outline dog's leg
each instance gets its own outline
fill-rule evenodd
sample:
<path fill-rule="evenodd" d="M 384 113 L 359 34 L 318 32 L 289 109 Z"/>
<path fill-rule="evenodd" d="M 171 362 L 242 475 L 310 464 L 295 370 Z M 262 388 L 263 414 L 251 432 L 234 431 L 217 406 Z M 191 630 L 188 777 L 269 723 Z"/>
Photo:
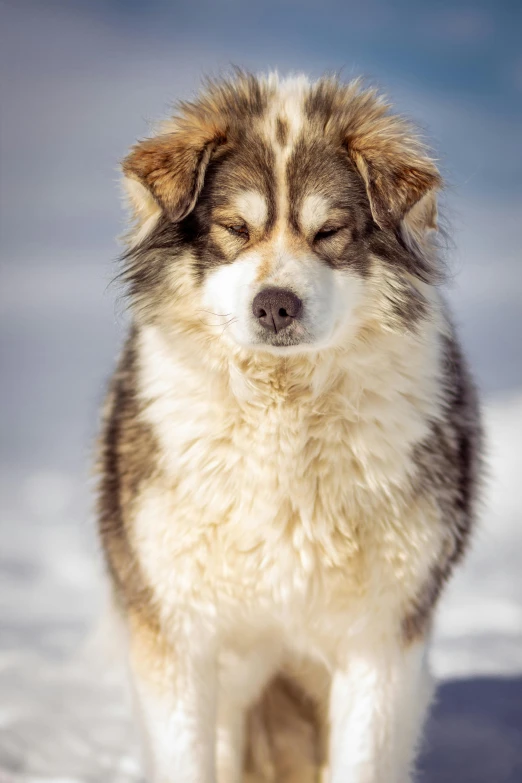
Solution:
<path fill-rule="evenodd" d="M 145 770 L 147 783 L 215 783 L 215 728 L 217 673 L 214 653 L 208 640 L 182 638 L 177 645 L 168 644 L 159 632 L 141 625 L 130 630 L 130 662 L 132 676 L 145 743 Z"/>
<path fill-rule="evenodd" d="M 344 667 L 334 673 L 331 694 L 330 783 L 408 783 L 417 742 L 431 694 L 430 680 L 427 668 L 424 643 L 419 641 L 407 647 L 401 647 L 397 642 L 379 643 L 352 652 Z"/>

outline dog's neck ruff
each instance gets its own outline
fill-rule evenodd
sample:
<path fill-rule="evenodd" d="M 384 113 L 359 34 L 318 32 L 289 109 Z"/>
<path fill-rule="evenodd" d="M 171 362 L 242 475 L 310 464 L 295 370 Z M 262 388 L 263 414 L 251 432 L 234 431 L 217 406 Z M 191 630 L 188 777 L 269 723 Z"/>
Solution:
<path fill-rule="evenodd" d="M 415 407 L 423 408 L 438 389 L 440 358 L 440 324 L 427 320 L 416 334 L 392 332 L 374 324 L 361 329 L 355 338 L 343 345 L 312 352 L 279 356 L 267 352 L 250 350 L 235 346 L 225 346 L 217 340 L 207 339 L 200 345 L 198 341 L 187 340 L 187 334 L 176 334 L 170 339 L 162 329 L 152 326 L 143 327 L 138 341 L 141 371 L 141 392 L 147 398 L 171 398 L 180 394 L 180 389 L 193 390 L 198 400 L 216 400 L 230 410 L 242 410 L 248 418 L 257 411 L 279 407 L 283 419 L 285 409 L 299 406 L 302 415 L 316 414 L 318 404 L 324 411 L 357 420 L 363 398 L 377 394 L 386 408 L 386 401 L 402 394 Z"/>

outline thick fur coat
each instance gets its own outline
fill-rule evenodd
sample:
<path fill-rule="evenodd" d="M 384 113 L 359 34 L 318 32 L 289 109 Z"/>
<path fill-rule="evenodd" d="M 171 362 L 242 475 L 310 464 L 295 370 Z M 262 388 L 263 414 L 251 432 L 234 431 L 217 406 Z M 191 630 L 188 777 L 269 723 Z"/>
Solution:
<path fill-rule="evenodd" d="M 436 193 L 443 186 L 438 171 L 410 124 L 391 113 L 384 99 L 352 82 L 238 75 L 233 80 L 209 84 L 195 102 L 180 104 L 178 114 L 133 148 L 122 167 L 134 221 L 123 262 L 133 325 L 108 395 L 100 450 L 99 527 L 118 610 L 125 626 L 131 670 L 142 722 L 151 780 L 163 783 L 237 783 L 241 780 L 350 783 L 407 783 L 430 694 L 426 652 L 434 609 L 443 586 L 465 548 L 473 522 L 480 449 L 480 426 L 475 393 L 439 288 Z"/>

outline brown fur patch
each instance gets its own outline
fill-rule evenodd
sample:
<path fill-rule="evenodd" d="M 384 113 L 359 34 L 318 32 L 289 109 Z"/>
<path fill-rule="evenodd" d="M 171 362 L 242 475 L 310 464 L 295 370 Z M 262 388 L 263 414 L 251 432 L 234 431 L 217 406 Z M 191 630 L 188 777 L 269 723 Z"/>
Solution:
<path fill-rule="evenodd" d="M 314 251 L 328 264 L 337 268 L 351 268 L 365 275 L 368 270 L 368 239 L 374 228 L 367 199 L 363 185 L 348 157 L 326 140 L 310 132 L 300 138 L 296 144 L 287 165 L 288 196 L 290 207 L 290 223 L 296 235 L 301 232 L 300 215 L 302 204 L 307 195 L 314 193 L 321 195 L 329 205 L 329 215 L 336 224 L 345 225 L 347 229 L 326 242 L 314 243 Z M 315 241 L 313 236 L 306 239 L 311 242 Z"/>
<path fill-rule="evenodd" d="M 455 566 L 465 553 L 475 518 L 478 489 L 482 468 L 480 459 L 482 439 L 476 390 L 458 344 L 452 338 L 445 341 L 444 369 L 447 393 L 441 421 L 433 421 L 430 437 L 416 448 L 415 459 L 417 466 L 417 491 L 436 498 L 443 517 L 442 522 L 445 527 L 445 541 L 442 553 L 419 592 L 410 610 L 403 620 L 403 637 L 408 644 L 425 633 L 430 623 L 435 605 Z"/>
<path fill-rule="evenodd" d="M 123 162 L 123 171 L 128 176 L 136 178 L 144 184 L 173 221 L 178 221 L 191 211 L 202 188 L 205 172 L 213 152 L 225 139 L 223 130 L 211 126 L 207 128 L 194 128 L 160 136 L 142 142 L 136 146 Z"/>
<path fill-rule="evenodd" d="M 157 443 L 149 428 L 141 422 L 138 403 L 135 396 L 136 380 L 134 337 L 131 333 L 112 383 L 109 395 L 105 420 L 99 446 L 98 469 L 100 476 L 97 507 L 99 532 L 117 600 L 123 605 L 144 616 L 151 627 L 157 626 L 150 588 L 145 581 L 140 566 L 138 557 L 131 543 L 130 531 L 132 508 L 141 486 L 156 470 Z"/>
<path fill-rule="evenodd" d="M 425 194 L 441 185 L 440 177 L 434 168 L 420 162 L 409 164 L 401 159 L 401 149 L 388 151 L 387 158 L 378 144 L 372 150 L 366 150 L 365 155 L 361 155 L 353 145 L 350 152 L 366 185 L 374 217 L 380 228 L 396 229 L 403 217 Z"/>
<path fill-rule="evenodd" d="M 180 221 L 192 210 L 201 191 L 207 167 L 213 155 L 228 139 L 237 137 L 239 123 L 247 123 L 260 116 L 267 106 L 267 88 L 251 75 L 238 72 L 236 82 L 208 82 L 207 89 L 195 102 L 182 102 L 178 104 L 179 114 L 163 126 L 162 133 L 137 144 L 122 164 L 124 173 L 130 177 L 134 177 L 144 184 L 173 221 Z"/>
<path fill-rule="evenodd" d="M 174 688 L 172 673 L 176 660 L 175 651 L 167 642 L 155 617 L 149 612 L 143 612 L 143 607 L 132 606 L 127 615 L 128 622 L 130 642 L 130 658 L 133 671 L 146 681 L 148 686 L 152 688 L 159 697 L 163 696 L 166 689 L 170 690 Z"/>
<path fill-rule="evenodd" d="M 323 724 L 317 706 L 294 682 L 286 677 L 278 676 L 267 687 L 260 702 L 252 711 L 249 717 L 249 744 L 247 748 L 246 769 L 247 777 L 255 771 L 262 774 L 263 783 L 316 783 L 319 769 L 324 760 Z"/>
<path fill-rule="evenodd" d="M 306 103 L 308 115 L 320 132 L 337 136 L 345 146 L 366 186 L 374 220 L 383 229 L 395 229 L 408 210 L 428 191 L 442 186 L 442 180 L 418 134 L 409 122 L 390 112 L 390 105 L 373 90 L 363 90 L 359 81 L 343 86 L 333 79 L 321 79 L 312 89 Z"/>
<path fill-rule="evenodd" d="M 289 131 L 288 122 L 283 118 L 279 116 L 276 121 L 276 139 L 280 146 L 283 147 L 286 145 L 288 138 Z"/>
<path fill-rule="evenodd" d="M 267 213 L 264 231 L 249 225 L 252 234 L 249 241 L 249 245 L 266 239 L 274 225 L 276 217 L 276 200 L 274 170 L 274 153 L 260 135 L 253 131 L 245 130 L 244 137 L 245 144 L 238 144 L 229 148 L 225 154 L 211 165 L 200 199 L 193 213 L 186 222 L 186 226 L 194 238 L 193 246 L 197 260 L 197 272 L 200 277 L 208 270 L 219 264 L 232 262 L 247 245 L 239 240 L 226 238 L 221 230 L 215 227 L 216 222 L 234 223 L 237 218 L 246 219 L 248 225 L 248 215 L 237 216 L 236 205 L 238 196 L 247 191 L 256 191 L 266 199 Z"/>

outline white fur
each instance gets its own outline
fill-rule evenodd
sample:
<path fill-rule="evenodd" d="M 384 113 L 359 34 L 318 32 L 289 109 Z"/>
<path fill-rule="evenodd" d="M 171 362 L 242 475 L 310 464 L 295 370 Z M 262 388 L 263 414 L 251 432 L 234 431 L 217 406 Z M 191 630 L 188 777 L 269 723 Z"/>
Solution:
<path fill-rule="evenodd" d="M 248 225 L 253 226 L 258 229 L 262 229 L 267 219 L 268 209 L 266 199 L 262 194 L 256 191 L 245 191 L 237 196 L 235 200 L 235 208 L 237 209 L 238 215 L 246 221 Z"/>
<path fill-rule="evenodd" d="M 424 643 L 419 643 L 405 651 L 384 645 L 352 651 L 346 662 L 346 667 L 337 671 L 333 678 L 330 708 L 330 717 L 332 728 L 330 757 L 331 783 L 406 783 L 410 780 L 411 750 L 415 747 L 422 728 L 423 718 L 431 693 L 430 678 L 427 670 Z"/>
<path fill-rule="evenodd" d="M 276 97 L 273 102 L 266 126 L 269 131 L 269 138 L 271 142 L 275 137 L 275 121 L 279 116 L 287 123 L 289 131 L 286 148 L 286 155 L 288 155 L 294 143 L 298 139 L 303 127 L 303 106 L 307 91 L 310 85 L 309 79 L 304 74 L 298 74 L 281 79 L 277 73 L 273 72 L 267 78 L 268 85 L 273 87 L 277 90 Z"/>
<path fill-rule="evenodd" d="M 166 681 L 163 694 L 154 693 L 148 688 L 146 678 L 135 674 L 134 680 L 141 709 L 141 722 L 147 742 L 145 750 L 145 769 L 148 779 L 160 781 L 181 780 L 191 783 L 200 783 L 215 780 L 215 748 L 214 743 L 215 719 L 213 714 L 206 714 L 211 700 L 213 683 L 205 673 L 205 677 L 193 682 L 185 679 L 182 688 L 186 691 L 194 686 L 202 689 L 189 700 L 184 694 L 173 692 L 170 683 Z M 203 690 L 203 681 L 207 683 Z"/>
<path fill-rule="evenodd" d="M 218 267 L 207 275 L 204 286 L 204 301 L 206 309 L 223 317 L 223 335 L 243 346 L 257 347 L 263 350 L 268 350 L 262 331 L 252 313 L 252 302 L 256 294 L 266 286 L 289 288 L 303 301 L 303 313 L 296 325 L 301 342 L 300 346 L 274 349 L 280 354 L 284 351 L 290 353 L 332 345 L 341 337 L 345 339 L 357 324 L 356 310 L 363 298 L 363 287 L 359 276 L 347 270 L 334 270 L 322 263 L 310 253 L 299 257 L 286 250 L 284 234 L 275 235 L 271 245 L 272 264 L 269 275 L 264 278 L 262 284 L 258 280 L 258 269 L 264 263 L 259 251 L 246 252 L 233 264 Z"/>
<path fill-rule="evenodd" d="M 215 748 L 216 694 L 215 655 L 210 644 L 204 644 L 205 637 L 199 634 L 200 646 L 196 651 L 192 637 L 187 649 L 183 649 L 184 640 L 180 634 L 177 638 L 178 648 L 173 650 L 171 661 L 153 659 L 152 664 L 140 661 L 131 648 L 131 666 L 140 722 L 145 740 L 144 754 L 145 768 L 148 779 L 161 781 L 182 780 L 188 783 L 200 783 L 215 780 Z"/>
<path fill-rule="evenodd" d="M 303 229 L 313 233 L 320 229 L 325 223 L 329 215 L 329 205 L 328 200 L 324 198 L 321 194 L 310 194 L 303 199 L 303 204 L 301 208 L 300 222 Z"/>

